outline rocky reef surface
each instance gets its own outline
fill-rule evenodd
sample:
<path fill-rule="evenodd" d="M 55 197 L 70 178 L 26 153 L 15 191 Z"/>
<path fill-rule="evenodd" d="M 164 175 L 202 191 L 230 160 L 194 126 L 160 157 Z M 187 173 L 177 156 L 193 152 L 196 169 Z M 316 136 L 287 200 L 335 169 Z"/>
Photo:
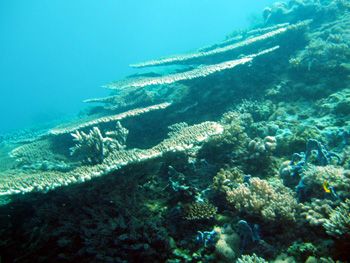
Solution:
<path fill-rule="evenodd" d="M 263 11 L 261 23 L 247 30 L 232 33 L 223 41 L 190 53 L 133 64 L 137 68 L 149 68 L 149 72 L 135 75 L 106 85 L 111 91 L 110 97 L 86 99 L 90 106 L 85 115 L 56 127 L 34 130 L 0 137 L 0 262 L 7 262 L 310 262 L 348 262 L 350 255 L 350 4 L 348 0 L 292 0 L 287 3 L 277 2 Z"/>

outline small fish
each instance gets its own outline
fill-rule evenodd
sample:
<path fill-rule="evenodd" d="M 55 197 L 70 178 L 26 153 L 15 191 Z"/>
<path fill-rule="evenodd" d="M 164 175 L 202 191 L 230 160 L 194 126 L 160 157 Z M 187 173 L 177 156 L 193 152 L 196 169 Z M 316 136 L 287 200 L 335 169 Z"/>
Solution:
<path fill-rule="evenodd" d="M 326 181 L 324 181 L 323 184 L 323 188 L 326 193 L 331 193 L 331 188 L 330 190 L 329 183 Z"/>

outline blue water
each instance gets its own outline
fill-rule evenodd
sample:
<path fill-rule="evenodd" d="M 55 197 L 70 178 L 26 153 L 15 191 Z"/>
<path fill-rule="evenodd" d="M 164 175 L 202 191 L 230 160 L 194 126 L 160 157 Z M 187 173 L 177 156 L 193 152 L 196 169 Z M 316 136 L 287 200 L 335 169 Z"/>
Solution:
<path fill-rule="evenodd" d="M 0 86 L 1 90 L 0 103 L 0 133 L 40 124 L 76 114 L 84 107 L 82 100 L 107 94 L 100 86 L 134 72 L 128 64 L 167 55 L 185 52 L 221 40 L 227 34 L 236 29 L 246 28 L 255 14 L 260 15 L 263 8 L 274 1 L 268 0 L 255 1 L 251 0 L 166 0 L 129 1 L 113 0 L 98 1 L 86 0 L 27 0 L 0 1 Z"/>

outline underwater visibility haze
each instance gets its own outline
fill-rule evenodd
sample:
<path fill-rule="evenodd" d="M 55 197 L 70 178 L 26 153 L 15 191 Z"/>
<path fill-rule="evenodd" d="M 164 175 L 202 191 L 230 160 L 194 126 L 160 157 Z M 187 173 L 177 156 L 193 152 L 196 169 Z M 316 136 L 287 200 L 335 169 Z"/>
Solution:
<path fill-rule="evenodd" d="M 230 1 L 226 0 L 130 1 L 23 1 L 0 2 L 0 86 L 0 262 L 165 262 L 169 263 L 196 262 L 242 263 L 255 262 L 349 262 L 350 252 L 350 0 Z"/>
<path fill-rule="evenodd" d="M 1 52 L 0 67 L 0 84 L 1 88 L 0 105 L 0 134 L 18 129 L 28 128 L 70 117 L 76 114 L 84 108 L 83 100 L 93 96 L 108 94 L 101 86 L 111 81 L 136 72 L 127 66 L 134 62 L 172 54 L 186 52 L 221 39 L 230 32 L 237 29 L 243 29 L 249 24 L 248 15 L 259 15 L 262 9 L 274 0 L 254 1 L 242 1 L 220 0 L 215 2 L 207 0 L 180 0 L 164 1 L 160 0 L 136 1 L 107 0 L 102 2 L 93 0 L 54 0 L 50 1 L 34 0 L 28 1 L 14 0 L 12 1 L 0 1 L 0 48 Z"/>

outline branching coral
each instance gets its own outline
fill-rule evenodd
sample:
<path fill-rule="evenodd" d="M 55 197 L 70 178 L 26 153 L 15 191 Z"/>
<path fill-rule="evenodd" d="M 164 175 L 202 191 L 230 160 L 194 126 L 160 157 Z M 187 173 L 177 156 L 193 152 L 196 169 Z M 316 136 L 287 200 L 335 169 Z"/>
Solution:
<path fill-rule="evenodd" d="M 340 238 L 345 238 L 347 235 L 348 239 L 350 235 L 350 199 L 347 199 L 343 202 L 336 208 L 330 213 L 330 217 L 323 224 L 323 226 L 328 234 L 335 237 Z"/>
<path fill-rule="evenodd" d="M 262 180 L 258 178 L 251 178 L 249 184 L 240 184 L 237 188 L 227 192 L 227 201 L 234 206 L 235 209 L 246 213 L 260 216 L 265 220 L 269 221 L 280 220 L 294 220 L 296 211 L 297 204 L 295 199 L 293 196 L 292 191 L 282 185 L 279 185 L 274 187 L 265 180 Z"/>
<path fill-rule="evenodd" d="M 73 139 L 76 143 L 76 145 L 70 149 L 72 155 L 79 155 L 83 156 L 83 162 L 92 164 L 101 163 L 103 160 L 105 155 L 104 144 L 105 139 L 102 135 L 98 127 L 93 127 L 93 129 L 87 134 L 83 132 L 78 131 L 70 134 L 75 138 Z"/>
<path fill-rule="evenodd" d="M 235 263 L 266 263 L 269 261 L 266 261 L 266 260 L 262 258 L 257 256 L 256 254 L 251 254 L 253 255 L 243 255 L 235 261 L 237 262 Z"/>
<path fill-rule="evenodd" d="M 103 137 L 102 133 L 98 127 L 93 127 L 88 134 L 87 134 L 82 131 L 77 131 L 71 134 L 74 138 L 76 145 L 70 149 L 72 155 L 76 155 L 82 158 L 83 162 L 89 164 L 93 164 L 102 163 L 104 159 L 110 152 L 114 151 L 118 151 L 124 149 L 125 147 L 126 138 L 128 134 L 128 130 L 121 126 L 121 125 L 118 121 L 114 131 L 105 132 L 108 137 Z"/>
<path fill-rule="evenodd" d="M 195 202 L 186 207 L 185 212 L 184 218 L 188 220 L 195 220 L 210 219 L 216 215 L 217 211 L 217 207 L 207 201 L 203 201 L 205 202 Z"/>

